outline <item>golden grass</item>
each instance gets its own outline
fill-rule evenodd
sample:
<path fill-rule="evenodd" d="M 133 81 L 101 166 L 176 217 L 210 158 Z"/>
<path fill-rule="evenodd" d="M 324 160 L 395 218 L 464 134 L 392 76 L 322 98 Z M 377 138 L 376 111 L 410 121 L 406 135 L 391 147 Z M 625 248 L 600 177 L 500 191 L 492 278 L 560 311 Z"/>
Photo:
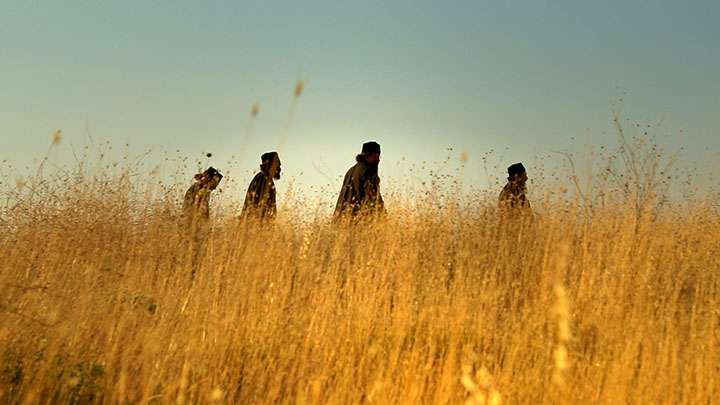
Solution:
<path fill-rule="evenodd" d="M 333 226 L 326 215 L 300 218 L 294 209 L 286 209 L 273 227 L 239 226 L 231 209 L 215 214 L 205 257 L 194 280 L 190 278 L 192 253 L 177 213 L 182 187 L 155 194 L 142 180 L 72 174 L 53 186 L 36 184 L 0 216 L 0 290 L 0 403 L 72 402 L 81 403 L 490 403 L 712 403 L 720 397 L 720 215 L 700 203 L 681 210 L 667 206 L 656 215 L 638 216 L 634 204 L 611 204 L 588 211 L 570 203 L 533 201 L 538 215 L 533 222 L 499 221 L 491 201 L 464 208 L 451 204 L 444 208 L 428 200 L 398 206 L 389 199 L 390 214 L 385 221 L 350 228 Z"/>

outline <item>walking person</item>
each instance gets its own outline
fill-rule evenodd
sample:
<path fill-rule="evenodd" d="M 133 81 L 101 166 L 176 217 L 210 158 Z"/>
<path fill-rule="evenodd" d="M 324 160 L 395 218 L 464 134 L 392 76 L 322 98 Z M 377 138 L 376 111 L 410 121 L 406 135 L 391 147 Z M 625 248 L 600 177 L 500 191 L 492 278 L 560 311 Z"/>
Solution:
<path fill-rule="evenodd" d="M 499 207 L 502 213 L 532 213 L 530 203 L 527 197 L 527 190 L 526 183 L 528 179 L 526 170 L 522 163 L 515 163 L 508 167 L 508 182 L 504 187 L 499 197 Z"/>
<path fill-rule="evenodd" d="M 276 189 L 274 181 L 281 179 L 281 162 L 277 152 L 266 152 L 261 157 L 260 172 L 257 173 L 249 185 L 246 195 L 241 218 L 246 219 L 251 218 L 257 220 L 271 220 L 275 218 L 277 210 L 276 203 Z"/>
<path fill-rule="evenodd" d="M 183 214 L 190 244 L 191 249 L 192 275 L 194 276 L 201 260 L 204 255 L 205 244 L 210 232 L 210 199 L 212 191 L 216 189 L 223 177 L 215 168 L 210 167 L 202 173 L 195 175 L 194 182 L 190 187 L 185 194 L 183 204 Z"/>
<path fill-rule="evenodd" d="M 345 216 L 354 217 L 381 214 L 385 213 L 384 202 L 380 190 L 380 180 L 378 172 L 381 152 L 380 146 L 377 142 L 371 141 L 363 144 L 361 153 L 356 156 L 356 164 L 349 169 L 344 178 L 342 187 L 336 204 L 335 219 Z"/>

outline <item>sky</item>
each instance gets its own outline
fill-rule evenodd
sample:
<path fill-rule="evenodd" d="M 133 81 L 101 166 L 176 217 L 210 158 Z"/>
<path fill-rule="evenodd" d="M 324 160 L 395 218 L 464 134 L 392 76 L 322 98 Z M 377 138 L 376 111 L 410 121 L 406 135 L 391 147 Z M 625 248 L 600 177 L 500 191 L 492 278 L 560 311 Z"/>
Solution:
<path fill-rule="evenodd" d="M 135 156 L 150 148 L 154 160 L 160 153 L 181 154 L 232 172 L 240 184 L 249 180 L 262 152 L 280 149 L 285 176 L 297 187 L 337 185 L 364 141 L 377 140 L 383 146 L 382 176 L 393 179 L 408 177 L 408 166 L 468 154 L 465 181 L 483 186 L 488 178 L 480 157 L 493 150 L 493 175 L 502 176 L 504 167 L 516 161 L 526 162 L 532 179 L 538 156 L 553 156 L 554 151 L 582 151 L 588 145 L 608 144 L 614 140 L 611 109 L 619 107 L 630 121 L 653 124 L 660 143 L 669 150 L 680 150 L 682 164 L 713 167 L 720 153 L 720 3 L 716 1 L 435 1 L 104 1 L 68 1 L 0 0 L 0 157 L 21 170 L 46 154 L 53 133 L 60 128 L 64 136 L 53 164 L 71 163 L 73 152 L 88 142 L 107 142 Z M 293 92 L 298 79 L 305 83 L 302 95 L 294 100 Z M 250 110 L 257 102 L 260 114 L 251 119 Z M 206 151 L 214 154 L 211 159 L 198 159 Z"/>

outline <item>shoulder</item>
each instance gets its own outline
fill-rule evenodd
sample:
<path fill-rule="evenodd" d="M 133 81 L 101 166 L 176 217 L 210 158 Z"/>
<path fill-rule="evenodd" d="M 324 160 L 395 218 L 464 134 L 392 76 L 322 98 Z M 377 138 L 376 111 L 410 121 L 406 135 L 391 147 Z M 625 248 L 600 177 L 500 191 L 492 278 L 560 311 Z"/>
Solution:
<path fill-rule="evenodd" d="M 346 171 L 344 178 L 345 180 L 346 181 L 352 177 L 353 177 L 356 171 L 357 164 L 356 164 L 352 166 Z"/>
<path fill-rule="evenodd" d="M 503 188 L 500 194 L 500 196 L 501 198 L 506 196 L 511 193 L 510 186 L 510 185 L 508 182 Z"/>
<path fill-rule="evenodd" d="M 350 170 L 351 173 L 356 176 L 360 176 L 364 175 L 367 171 L 368 167 L 366 163 L 362 162 L 357 162 Z"/>
<path fill-rule="evenodd" d="M 198 193 L 197 192 L 199 188 L 199 184 L 197 183 L 195 183 L 191 185 L 186 192 L 186 196 L 190 196 L 196 193 Z"/>
<path fill-rule="evenodd" d="M 255 185 L 260 183 L 264 182 L 265 178 L 264 174 L 262 172 L 258 172 L 253 178 L 251 182 L 251 184 Z"/>

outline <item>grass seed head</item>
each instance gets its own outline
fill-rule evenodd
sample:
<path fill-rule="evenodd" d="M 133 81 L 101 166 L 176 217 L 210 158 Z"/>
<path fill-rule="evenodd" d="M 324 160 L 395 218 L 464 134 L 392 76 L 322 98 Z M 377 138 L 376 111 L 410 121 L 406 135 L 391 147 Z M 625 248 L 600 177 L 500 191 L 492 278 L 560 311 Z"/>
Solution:
<path fill-rule="evenodd" d="M 52 138 L 52 144 L 56 146 L 60 144 L 62 139 L 62 130 L 58 130 L 54 132 Z"/>

